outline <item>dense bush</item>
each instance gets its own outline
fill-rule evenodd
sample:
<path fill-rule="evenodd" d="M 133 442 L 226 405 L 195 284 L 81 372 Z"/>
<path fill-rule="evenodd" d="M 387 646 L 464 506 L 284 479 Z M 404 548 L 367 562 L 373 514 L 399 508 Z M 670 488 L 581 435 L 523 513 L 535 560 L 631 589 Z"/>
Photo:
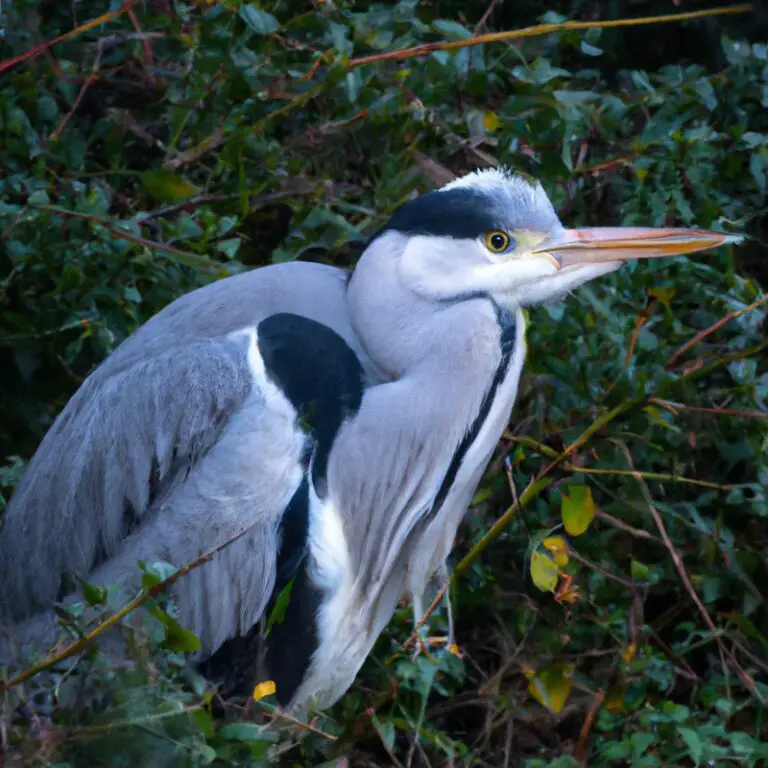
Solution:
<path fill-rule="evenodd" d="M 458 568 L 453 591 L 462 656 L 397 654 L 411 627 L 408 607 L 400 609 L 349 695 L 308 731 L 277 717 L 265 731 L 268 698 L 247 708 L 221 698 L 183 664 L 184 635 L 170 625 L 127 665 L 111 666 L 93 655 L 78 661 L 78 674 L 91 698 L 66 685 L 41 708 L 28 682 L 1 695 L 0 738 L 12 764 L 105 765 L 263 764 L 312 765 L 345 756 L 351 765 L 611 765 L 763 765 L 768 758 L 768 622 L 764 585 L 768 576 L 768 369 L 765 352 L 766 223 L 768 170 L 768 49 L 764 21 L 753 14 L 624 29 L 571 30 L 358 65 L 354 58 L 543 21 L 606 18 L 660 12 L 652 3 L 490 3 L 426 3 L 280 2 L 268 11 L 254 3 L 150 0 L 128 11 L 91 0 L 71 4 L 6 0 L 0 60 L 11 60 L 107 11 L 112 17 L 6 67 L 0 62 L 0 465 L 0 511 L 42 435 L 78 384 L 124 337 L 173 298 L 212 279 L 265 263 L 300 258 L 352 265 L 368 234 L 404 199 L 471 168 L 504 163 L 541 179 L 567 223 L 705 226 L 747 233 L 746 246 L 664 264 L 631 265 L 561 303 L 530 312 L 528 368 L 515 414 L 457 541 L 457 563 L 507 509 L 508 523 Z"/>

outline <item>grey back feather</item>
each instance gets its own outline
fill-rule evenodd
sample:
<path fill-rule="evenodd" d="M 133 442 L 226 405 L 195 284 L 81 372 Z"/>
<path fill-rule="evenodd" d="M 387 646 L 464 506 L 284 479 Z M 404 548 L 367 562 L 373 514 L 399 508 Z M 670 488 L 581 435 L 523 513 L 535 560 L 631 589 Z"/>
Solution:
<path fill-rule="evenodd" d="M 358 344 L 346 313 L 346 272 L 321 265 L 293 263 L 255 271 L 215 283 L 176 300 L 130 337 L 86 380 L 47 433 L 10 502 L 0 534 L 0 622 L 22 619 L 50 606 L 60 595 L 64 572 L 87 577 L 104 562 L 106 570 L 93 578 L 125 576 L 139 557 L 150 559 L 173 553 L 178 567 L 235 533 L 245 520 L 262 520 L 271 531 L 293 489 L 290 481 L 279 486 L 280 453 L 274 447 L 275 432 L 283 425 L 265 423 L 260 393 L 253 393 L 244 340 L 229 340 L 227 335 L 280 311 L 298 312 L 331 326 L 355 348 L 371 380 L 379 374 Z M 185 613 L 195 616 L 193 629 L 211 625 L 199 614 L 223 605 L 219 588 L 227 578 L 225 561 L 236 562 L 222 553 L 220 576 L 205 585 L 206 573 L 215 571 L 213 562 L 185 580 L 190 590 L 179 598 Z M 247 590 L 270 590 L 269 577 L 263 574 L 249 582 L 248 574 L 240 572 L 237 584 L 242 593 L 233 604 L 253 607 L 238 619 L 247 625 L 264 599 L 250 599 Z M 255 560 L 262 568 L 276 548 L 265 531 L 231 545 L 237 549 L 258 547 Z M 251 434 L 274 440 L 270 450 L 247 436 Z M 275 478 L 258 489 L 267 472 Z M 242 484 L 243 477 L 254 479 L 249 487 Z M 207 592 L 211 599 L 194 598 Z"/>

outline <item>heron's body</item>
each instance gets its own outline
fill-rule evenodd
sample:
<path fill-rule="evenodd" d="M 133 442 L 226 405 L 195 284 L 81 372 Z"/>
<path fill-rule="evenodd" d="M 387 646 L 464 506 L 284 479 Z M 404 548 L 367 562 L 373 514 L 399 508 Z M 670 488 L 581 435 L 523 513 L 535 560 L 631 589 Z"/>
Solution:
<path fill-rule="evenodd" d="M 76 597 L 69 574 L 102 584 L 137 585 L 137 561 L 166 561 L 180 567 L 238 536 L 214 557 L 182 578 L 174 588 L 181 622 L 201 638 L 201 656 L 210 657 L 227 639 L 249 633 L 282 590 L 292 582 L 287 611 L 266 639 L 266 672 L 276 683 L 279 702 L 302 709 L 311 699 L 320 707 L 334 703 L 349 686 L 403 594 L 410 593 L 419 616 L 428 581 L 444 567 L 460 522 L 511 414 L 525 353 L 522 306 L 552 297 L 619 266 L 617 262 L 559 269 L 508 244 L 501 258 L 490 257 L 479 239 L 487 230 L 542 232 L 557 239 L 564 231 L 540 187 L 497 171 L 468 178 L 404 206 L 369 246 L 354 273 L 304 262 L 271 266 L 215 283 L 176 300 L 128 339 L 86 380 L 43 440 L 13 498 L 0 535 L 0 623 L 14 623 L 22 639 L 41 649 L 55 639 L 57 629 L 50 607 L 57 600 Z"/>

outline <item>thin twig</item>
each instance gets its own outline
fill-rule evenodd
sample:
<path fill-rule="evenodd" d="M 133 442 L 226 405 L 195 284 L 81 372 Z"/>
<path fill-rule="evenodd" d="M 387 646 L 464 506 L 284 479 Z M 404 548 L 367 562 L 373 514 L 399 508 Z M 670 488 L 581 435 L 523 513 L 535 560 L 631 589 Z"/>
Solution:
<path fill-rule="evenodd" d="M 603 511 L 604 510 L 597 509 L 595 516 L 603 520 L 607 523 L 637 538 L 641 538 L 650 541 L 661 542 L 661 539 L 644 530 L 635 528 Z"/>
<path fill-rule="evenodd" d="M 706 407 L 685 405 L 653 397 L 648 401 L 675 413 L 679 411 L 705 413 L 715 415 L 720 415 L 731 416 L 741 418 L 747 418 L 768 419 L 768 412 L 764 411 L 742 410 L 726 408 Z"/>
<path fill-rule="evenodd" d="M 577 745 L 574 754 L 577 760 L 582 762 L 586 760 L 587 756 L 587 743 L 589 736 L 597 715 L 607 695 L 601 688 L 597 693 L 581 729 Z"/>
<path fill-rule="evenodd" d="M 732 311 L 710 326 L 697 334 L 689 341 L 683 345 L 669 357 L 664 366 L 670 368 L 684 354 L 699 343 L 705 338 L 729 322 L 760 307 L 768 302 L 768 292 L 751 304 L 739 310 Z"/>
<path fill-rule="evenodd" d="M 720 484 L 709 481 L 695 479 L 672 474 L 649 472 L 635 472 L 627 470 L 592 468 L 574 465 L 567 462 L 562 468 L 566 470 L 575 473 L 581 473 L 595 475 L 622 476 L 635 477 L 639 475 L 646 480 L 652 480 L 664 482 L 673 482 L 693 485 L 723 491 L 730 491 L 739 486 L 732 484 Z"/>
<path fill-rule="evenodd" d="M 402 645 L 393 658 L 396 658 L 414 642 L 419 638 L 419 632 L 428 619 L 437 608 L 441 601 L 445 596 L 452 582 L 448 581 L 441 588 L 437 593 L 435 597 L 428 607 L 423 615 L 417 623 L 412 633 Z"/>
<path fill-rule="evenodd" d="M 476 36 L 480 29 L 484 28 L 488 20 L 496 7 L 503 0 L 491 0 L 490 4 L 476 25 L 474 30 Z"/>
<path fill-rule="evenodd" d="M 130 2 L 127 9 L 128 16 L 139 38 L 143 53 L 145 73 L 147 78 L 148 84 L 153 89 L 155 85 L 155 78 L 153 70 L 154 66 L 154 58 L 152 48 L 148 40 L 144 35 L 139 20 L 134 11 Z"/>
<path fill-rule="evenodd" d="M 284 720 L 294 726 L 320 736 L 329 741 L 334 742 L 338 740 L 337 736 L 328 733 L 308 723 L 301 721 L 279 708 L 270 706 L 265 702 L 258 702 L 265 711 L 265 713 L 273 722 L 278 719 Z"/>
<path fill-rule="evenodd" d="M 425 56 L 437 51 L 453 50 L 480 45 L 543 35 L 562 31 L 625 27 L 677 22 L 720 15 L 749 13 L 755 9 L 752 3 L 676 14 L 604 21 L 570 21 L 559 23 L 541 24 L 521 29 L 484 34 L 465 39 L 427 43 L 409 48 L 351 59 L 346 65 L 347 70 L 368 64 L 391 60 L 403 60 Z"/>
<path fill-rule="evenodd" d="M 642 477 L 634 469 L 634 464 L 631 454 L 625 445 L 620 444 L 620 448 L 626 457 L 628 464 L 632 470 L 647 504 L 651 514 L 683 584 L 694 603 L 717 644 L 723 665 L 725 668 L 727 657 L 736 673 L 744 684 L 750 691 L 762 704 L 766 703 L 756 686 L 754 681 L 743 669 L 731 651 L 725 647 L 719 632 L 707 610 L 697 593 L 679 554 L 676 550 L 668 534 L 662 518 L 655 506 L 647 485 Z M 727 674 L 724 668 L 724 674 L 727 680 Z"/>
<path fill-rule="evenodd" d="M 98 46 L 91 73 L 82 85 L 74 102 L 72 107 L 63 118 L 50 137 L 50 141 L 56 141 L 60 136 L 66 127 L 69 121 L 78 108 L 88 89 L 99 77 L 98 74 L 102 52 L 102 47 Z"/>
<path fill-rule="evenodd" d="M 76 36 L 117 18 L 127 11 L 131 4 L 130 0 L 123 3 L 118 9 L 111 11 L 93 19 L 63 34 L 35 46 L 29 50 L 10 59 L 0 62 L 0 74 L 16 65 L 45 52 L 54 45 L 71 39 Z"/>
<path fill-rule="evenodd" d="M 111 616 L 103 621 L 91 631 L 63 649 L 48 656 L 40 662 L 30 667 L 8 680 L 0 680 L 0 694 L 12 687 L 16 686 L 85 649 L 92 641 L 117 624 L 124 618 L 152 597 L 158 594 L 190 572 L 207 562 L 218 553 L 248 533 L 253 526 L 250 526 L 213 549 L 203 554 L 190 563 L 156 584 L 142 589 L 139 594 Z"/>
<path fill-rule="evenodd" d="M 112 721 L 103 724 L 92 726 L 87 726 L 73 730 L 68 730 L 67 734 L 68 738 L 73 738 L 88 737 L 113 731 L 118 729 L 135 727 L 150 724 L 154 722 L 180 716 L 204 708 L 203 704 L 195 704 L 183 708 L 183 710 L 163 712 L 144 717 L 120 721 Z"/>
<path fill-rule="evenodd" d="M 116 238 L 121 239 L 156 250 L 165 251 L 176 256 L 178 261 L 188 266 L 193 266 L 212 274 L 219 274 L 226 273 L 226 265 L 218 264 L 207 257 L 169 245 L 150 240 L 130 233 L 118 227 L 120 222 L 114 222 L 95 215 L 74 211 L 54 205 L 27 203 L 30 208 L 47 211 L 68 217 L 82 219 L 102 226 Z"/>
<path fill-rule="evenodd" d="M 602 574 L 607 578 L 621 584 L 634 592 L 635 585 L 632 581 L 624 578 L 600 566 L 581 555 L 570 546 L 568 553 L 570 557 L 585 566 Z"/>

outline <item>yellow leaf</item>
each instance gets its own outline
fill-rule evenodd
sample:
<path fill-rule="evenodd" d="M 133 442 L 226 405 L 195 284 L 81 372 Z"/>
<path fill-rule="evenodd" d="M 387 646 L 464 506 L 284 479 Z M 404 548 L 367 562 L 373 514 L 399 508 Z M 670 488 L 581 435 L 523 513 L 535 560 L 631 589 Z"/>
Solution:
<path fill-rule="evenodd" d="M 624 661 L 628 663 L 632 661 L 635 655 L 636 651 L 636 643 L 630 643 L 627 647 L 621 654 Z"/>
<path fill-rule="evenodd" d="M 624 708 L 624 699 L 623 701 L 624 691 L 620 685 L 615 685 L 610 688 L 606 696 L 603 707 L 608 711 L 612 713 L 621 712 Z"/>
<path fill-rule="evenodd" d="M 556 565 L 561 568 L 567 565 L 569 561 L 568 547 L 564 538 L 560 536 L 554 536 L 543 539 L 542 546 L 549 551 Z"/>
<path fill-rule="evenodd" d="M 453 643 L 447 646 L 447 651 L 458 658 L 462 658 L 463 655 L 459 648 L 457 644 Z"/>
<path fill-rule="evenodd" d="M 253 700 L 258 701 L 276 692 L 276 683 L 272 680 L 266 680 L 256 685 L 253 690 L 252 696 Z"/>
<path fill-rule="evenodd" d="M 494 133 L 500 126 L 501 122 L 497 114 L 494 111 L 484 112 L 483 119 L 483 124 L 486 130 L 490 133 Z"/>
<path fill-rule="evenodd" d="M 562 494 L 561 514 L 565 529 L 570 536 L 578 536 L 584 533 L 588 528 L 595 516 L 596 510 L 595 504 L 589 487 L 581 485 L 573 485 L 569 487 L 570 494 Z"/>
<path fill-rule="evenodd" d="M 198 191 L 197 187 L 168 169 L 154 169 L 142 173 L 140 178 L 143 185 L 152 197 L 160 201 L 170 203 L 178 202 L 192 196 Z"/>
<path fill-rule="evenodd" d="M 549 556 L 537 550 L 532 553 L 530 568 L 530 573 L 535 586 L 540 590 L 546 592 L 553 592 L 556 587 L 558 580 L 558 567 Z"/>
<path fill-rule="evenodd" d="M 649 295 L 656 297 L 663 305 L 668 305 L 677 292 L 674 288 L 657 287 L 649 289 Z"/>
<path fill-rule="evenodd" d="M 557 714 L 562 710 L 570 695 L 572 684 L 573 666 L 561 664 L 550 664 L 538 670 L 533 678 L 529 680 L 528 690 L 538 702 L 552 713 Z"/>

